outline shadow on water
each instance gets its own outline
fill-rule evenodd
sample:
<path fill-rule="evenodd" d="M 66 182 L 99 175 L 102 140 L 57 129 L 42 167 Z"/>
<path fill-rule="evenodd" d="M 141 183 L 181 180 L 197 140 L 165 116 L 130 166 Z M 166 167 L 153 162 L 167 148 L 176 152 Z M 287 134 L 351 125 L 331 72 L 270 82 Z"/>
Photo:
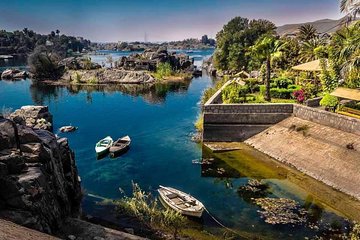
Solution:
<path fill-rule="evenodd" d="M 31 96 L 36 104 L 42 105 L 46 102 L 50 102 L 51 99 L 55 101 L 64 96 L 65 94 L 76 95 L 82 92 L 86 92 L 86 102 L 91 103 L 92 101 L 92 93 L 101 92 L 105 94 L 109 94 L 118 92 L 135 97 L 142 97 L 147 102 L 151 104 L 160 104 L 165 103 L 168 93 L 186 93 L 192 80 L 185 80 L 187 81 L 171 82 L 165 83 L 159 82 L 151 84 L 134 84 L 100 85 L 76 85 L 60 86 L 37 83 L 33 83 L 30 87 Z"/>

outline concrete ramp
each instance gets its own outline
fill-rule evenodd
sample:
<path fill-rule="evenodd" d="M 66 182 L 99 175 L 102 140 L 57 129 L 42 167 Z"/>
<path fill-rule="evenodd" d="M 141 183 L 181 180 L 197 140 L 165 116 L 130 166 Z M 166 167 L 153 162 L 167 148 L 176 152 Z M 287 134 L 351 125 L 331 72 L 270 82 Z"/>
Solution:
<path fill-rule="evenodd" d="M 282 162 L 290 165 L 310 176 L 350 195 L 360 199 L 360 136 L 339 130 L 295 117 L 290 117 L 270 127 L 264 131 L 246 140 L 246 143 L 274 158 Z"/>

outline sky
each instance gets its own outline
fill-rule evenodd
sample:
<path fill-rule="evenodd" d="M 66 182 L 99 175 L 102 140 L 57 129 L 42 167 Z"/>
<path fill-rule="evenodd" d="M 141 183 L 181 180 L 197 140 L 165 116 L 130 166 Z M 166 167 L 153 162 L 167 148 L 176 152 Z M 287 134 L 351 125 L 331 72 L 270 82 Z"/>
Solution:
<path fill-rule="evenodd" d="M 141 41 L 145 40 L 154 42 L 159 41 L 182 40 L 188 38 L 199 38 L 205 34 L 211 37 L 215 37 L 216 33 L 232 18 L 236 16 L 246 17 L 250 19 L 267 19 L 273 22 L 278 26 L 291 23 L 302 23 L 326 18 L 333 19 L 338 19 L 342 17 L 339 8 L 339 0 L 201 0 L 75 0 L 1 0 L 0 9 L 0 28 L 10 31 L 21 30 L 26 27 L 40 33 L 47 34 L 54 30 L 59 29 L 61 33 L 74 36 L 82 36 L 94 42 Z"/>

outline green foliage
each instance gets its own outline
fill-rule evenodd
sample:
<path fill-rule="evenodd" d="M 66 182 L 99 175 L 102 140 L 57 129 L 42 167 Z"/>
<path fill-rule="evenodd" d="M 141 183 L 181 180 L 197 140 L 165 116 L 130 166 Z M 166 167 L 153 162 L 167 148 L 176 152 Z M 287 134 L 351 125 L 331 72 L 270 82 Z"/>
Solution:
<path fill-rule="evenodd" d="M 297 37 L 300 41 L 308 41 L 317 37 L 317 31 L 315 27 L 313 25 L 309 24 L 305 24 L 305 25 L 300 26 L 298 30 L 299 30 Z"/>
<path fill-rule="evenodd" d="M 92 77 L 88 80 L 88 84 L 97 84 L 98 83 L 98 79 L 96 77 Z"/>
<path fill-rule="evenodd" d="M 258 79 L 254 78 L 248 78 L 250 79 L 246 79 L 242 80 L 246 83 L 246 85 L 248 88 L 250 93 L 254 93 L 259 91 L 260 87 L 259 86 L 260 83 Z"/>
<path fill-rule="evenodd" d="M 321 60 L 322 72 L 320 76 L 320 79 L 322 86 L 324 92 L 330 92 L 337 88 L 340 80 L 333 76 L 329 71 L 326 66 L 326 63 L 324 59 Z"/>
<path fill-rule="evenodd" d="M 154 73 L 155 78 L 160 79 L 160 80 L 170 76 L 173 75 L 173 71 L 170 63 L 166 62 L 167 63 L 159 63 L 157 66 L 155 74 Z"/>
<path fill-rule="evenodd" d="M 204 104 L 218 91 L 229 79 L 228 77 L 224 77 L 224 78 L 216 82 L 216 83 L 213 87 L 209 88 L 204 91 L 201 99 L 201 103 L 202 105 Z"/>
<path fill-rule="evenodd" d="M 186 219 L 181 214 L 170 209 L 162 209 L 157 199 L 150 194 L 142 191 L 138 184 L 132 182 L 133 190 L 132 197 L 126 197 L 120 200 L 115 201 L 117 211 L 128 214 L 135 217 L 148 227 L 152 229 L 159 229 L 172 231 L 173 235 L 175 239 L 180 229 L 184 227 L 186 223 Z"/>
<path fill-rule="evenodd" d="M 228 104 L 236 103 L 247 102 L 247 93 L 249 93 L 249 88 L 246 86 L 242 86 L 236 83 L 232 83 L 225 87 L 222 92 L 222 99 L 223 103 Z"/>
<path fill-rule="evenodd" d="M 276 85 L 277 88 L 286 88 L 284 89 L 288 88 L 289 85 L 293 84 L 293 81 L 287 78 L 283 77 L 278 77 L 280 78 L 277 78 L 273 80 Z"/>
<path fill-rule="evenodd" d="M 4 30 L 0 30 L 0 53 L 9 55 L 16 54 L 23 54 L 27 55 L 34 51 L 36 47 L 41 46 L 45 46 L 47 40 L 52 45 L 47 47 L 53 52 L 54 52 L 61 57 L 65 57 L 74 52 L 81 51 L 85 48 L 90 48 L 90 41 L 85 39 L 79 39 L 75 37 L 63 35 L 42 35 L 35 32 L 24 27 L 23 31 L 8 32 Z"/>
<path fill-rule="evenodd" d="M 60 56 L 43 46 L 38 46 L 34 51 L 28 58 L 28 64 L 30 68 L 30 72 L 33 74 L 35 79 L 41 79 L 39 80 L 46 79 L 55 80 L 61 77 L 64 71 L 64 68 L 58 66 L 58 64 L 60 60 Z"/>
<path fill-rule="evenodd" d="M 351 240 L 360 240 L 360 224 L 355 224 L 350 234 Z"/>
<path fill-rule="evenodd" d="M 92 65 L 91 58 L 89 57 L 86 58 L 85 57 L 83 61 L 84 67 L 86 70 L 91 70 L 92 69 Z"/>
<path fill-rule="evenodd" d="M 226 24 L 220 32 L 216 36 L 217 43 L 217 47 L 214 56 L 214 62 L 217 69 L 224 70 L 234 70 L 239 71 L 245 69 L 247 71 L 251 58 L 246 54 L 250 45 L 251 46 L 256 42 L 258 38 L 265 34 L 270 33 L 274 33 L 275 25 L 267 20 L 255 20 L 249 21 L 248 19 L 239 17 L 235 17 Z"/>
<path fill-rule="evenodd" d="M 325 94 L 321 101 L 320 100 L 320 105 L 333 110 L 334 111 L 339 102 L 337 97 L 332 96 L 329 94 Z"/>
<path fill-rule="evenodd" d="M 278 88 L 276 84 L 272 82 L 270 90 L 271 97 L 275 98 L 284 99 L 292 99 L 294 91 L 300 90 L 301 88 L 300 86 L 296 85 L 288 85 L 288 88 Z M 264 85 L 260 85 L 260 95 L 265 96 L 266 92 L 266 86 Z"/>
<path fill-rule="evenodd" d="M 75 72 L 74 76 L 72 77 L 73 79 L 73 83 L 77 83 L 75 84 L 81 83 L 82 77 L 82 76 L 79 72 Z"/>
<path fill-rule="evenodd" d="M 203 130 L 203 126 L 204 118 L 202 114 L 200 114 L 197 119 L 194 125 L 196 126 L 194 127 L 198 130 L 196 131 L 202 132 Z"/>

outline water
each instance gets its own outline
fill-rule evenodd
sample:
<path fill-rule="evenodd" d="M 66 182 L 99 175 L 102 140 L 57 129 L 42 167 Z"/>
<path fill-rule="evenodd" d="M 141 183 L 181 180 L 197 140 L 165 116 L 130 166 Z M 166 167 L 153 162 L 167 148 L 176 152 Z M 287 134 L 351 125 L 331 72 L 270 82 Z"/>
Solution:
<path fill-rule="evenodd" d="M 122 188 L 127 194 L 131 194 L 131 181 L 138 183 L 143 189 L 154 193 L 159 184 L 178 188 L 195 196 L 223 223 L 239 232 L 244 239 L 257 237 L 261 239 L 302 239 L 328 233 L 326 226 L 335 225 L 343 232 L 348 225 L 344 217 L 360 220 L 358 203 L 333 190 L 279 164 L 243 145 L 242 150 L 232 153 L 212 154 L 204 147 L 191 141 L 189 134 L 194 131 L 193 125 L 200 111 L 198 104 L 203 90 L 213 85 L 213 81 L 208 75 L 183 83 L 157 84 L 149 88 L 135 85 L 111 86 L 62 87 L 33 85 L 30 80 L 16 81 L 0 81 L 0 107 L 16 109 L 24 105 L 35 104 L 48 105 L 54 117 L 54 129 L 69 124 L 80 127 L 76 132 L 66 134 L 55 131 L 58 135 L 67 137 L 76 155 L 76 160 L 83 187 L 87 193 L 115 199 L 123 196 L 118 189 Z M 237 194 L 237 188 L 253 178 L 262 179 L 271 186 L 267 197 L 282 197 L 294 199 L 311 211 L 311 221 L 320 226 L 320 230 L 316 231 L 304 226 L 272 226 L 265 223 L 258 213 L 259 208 L 248 199 Z M 128 134 L 132 139 L 131 149 L 124 155 L 115 159 L 105 158 L 97 161 L 94 150 L 95 143 L 100 139 L 109 135 L 115 139 Z M 108 208 L 94 204 L 100 200 L 86 195 L 82 209 L 86 213 L 113 221 L 124 221 L 115 218 Z M 221 236 L 221 231 L 210 217 L 205 215 L 201 222 L 194 223 L 196 226 Z M 216 165 L 209 170 L 206 166 L 193 164 L 192 160 L 204 158 L 216 158 Z M 210 55 L 212 51 L 199 51 L 191 54 L 197 55 L 197 65 L 204 58 Z M 97 55 L 96 61 L 101 62 L 106 56 Z M 109 52 L 115 56 L 118 52 Z"/>

